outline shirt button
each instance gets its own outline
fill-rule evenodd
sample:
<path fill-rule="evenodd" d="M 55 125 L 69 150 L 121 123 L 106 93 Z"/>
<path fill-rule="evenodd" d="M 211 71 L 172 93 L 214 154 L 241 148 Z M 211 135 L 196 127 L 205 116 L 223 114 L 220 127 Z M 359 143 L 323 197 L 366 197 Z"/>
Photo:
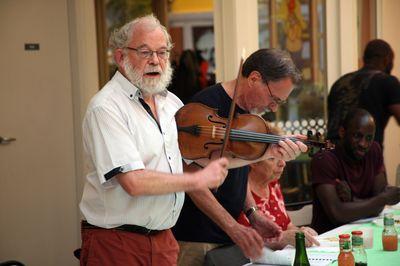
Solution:
<path fill-rule="evenodd" d="M 172 157 L 168 156 L 168 159 L 171 160 L 171 158 Z"/>

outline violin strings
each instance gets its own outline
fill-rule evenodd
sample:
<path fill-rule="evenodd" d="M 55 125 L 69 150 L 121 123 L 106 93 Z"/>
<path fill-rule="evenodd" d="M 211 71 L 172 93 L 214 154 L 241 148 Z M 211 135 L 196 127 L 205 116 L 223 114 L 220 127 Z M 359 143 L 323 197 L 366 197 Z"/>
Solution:
<path fill-rule="evenodd" d="M 230 137 L 236 140 L 250 141 L 259 142 L 276 143 L 283 139 L 282 137 L 274 135 L 262 133 L 253 132 L 242 130 L 238 130 L 232 129 L 230 135 Z M 205 129 L 200 131 L 207 134 L 212 133 L 217 137 L 219 136 L 221 137 L 225 136 L 226 129 L 219 127 L 203 126 L 199 126 L 199 128 Z M 290 138 L 295 141 L 299 139 L 294 138 Z"/>
<path fill-rule="evenodd" d="M 286 138 L 284 138 L 280 136 L 263 133 L 253 132 L 242 130 L 240 130 L 232 129 L 230 135 L 232 137 L 234 137 L 238 139 L 243 138 L 247 139 L 245 140 L 254 139 L 255 141 L 264 140 L 271 141 L 275 141 L 277 142 Z M 219 135 L 225 136 L 226 129 L 219 127 L 218 129 L 218 126 L 214 132 L 217 132 L 221 134 Z M 204 128 L 206 129 L 201 132 L 209 133 L 213 131 L 210 126 L 200 126 L 200 128 Z M 297 138 L 291 137 L 290 139 L 294 141 L 295 141 L 299 140 Z"/>
<path fill-rule="evenodd" d="M 248 141 L 268 143 L 277 143 L 281 140 L 287 139 L 284 137 L 270 134 L 254 132 L 243 130 L 232 129 L 230 135 L 233 140 L 242 141 Z M 221 127 L 209 126 L 197 126 L 201 129 L 201 133 L 209 134 L 214 133 L 214 136 L 222 138 L 225 136 L 226 129 Z M 303 140 L 293 137 L 289 137 L 290 140 L 295 141 L 299 141 L 304 143 L 307 145 L 320 146 L 325 144 L 314 141 Z"/>

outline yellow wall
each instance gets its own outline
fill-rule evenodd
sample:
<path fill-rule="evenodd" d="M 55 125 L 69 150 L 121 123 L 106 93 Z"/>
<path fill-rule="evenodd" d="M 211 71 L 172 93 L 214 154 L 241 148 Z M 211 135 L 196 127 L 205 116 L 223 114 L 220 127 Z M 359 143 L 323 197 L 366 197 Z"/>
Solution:
<path fill-rule="evenodd" d="M 171 11 L 173 13 L 184 13 L 205 12 L 212 12 L 213 8 L 213 0 L 204 0 L 200 1 L 188 0 L 175 0 L 172 2 Z"/>

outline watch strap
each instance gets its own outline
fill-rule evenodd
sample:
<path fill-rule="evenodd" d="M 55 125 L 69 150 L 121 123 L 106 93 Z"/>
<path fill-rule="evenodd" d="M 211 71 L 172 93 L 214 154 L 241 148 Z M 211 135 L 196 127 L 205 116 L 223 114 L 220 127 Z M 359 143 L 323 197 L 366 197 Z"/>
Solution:
<path fill-rule="evenodd" d="M 256 206 L 253 206 L 251 207 L 247 210 L 245 212 L 246 217 L 249 218 L 252 214 L 258 210 L 260 209 Z"/>

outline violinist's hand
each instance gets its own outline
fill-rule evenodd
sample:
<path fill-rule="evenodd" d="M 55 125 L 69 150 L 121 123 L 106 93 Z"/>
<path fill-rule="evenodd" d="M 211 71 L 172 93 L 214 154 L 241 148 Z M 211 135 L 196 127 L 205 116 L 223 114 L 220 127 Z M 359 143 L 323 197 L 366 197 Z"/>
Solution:
<path fill-rule="evenodd" d="M 278 142 L 278 144 L 272 144 L 270 145 L 266 154 L 267 157 L 274 157 L 278 159 L 281 159 L 285 161 L 289 161 L 294 159 L 299 156 L 302 152 L 306 152 L 308 148 L 305 144 L 300 141 L 293 142 L 288 138 L 284 138 L 284 139 Z M 285 136 L 288 137 L 295 137 L 299 139 L 305 140 L 307 137 L 303 135 L 295 135 L 291 136 Z"/>
<path fill-rule="evenodd" d="M 213 161 L 209 163 L 206 167 L 201 170 L 194 173 L 193 174 L 195 175 L 199 182 L 199 186 L 197 186 L 201 189 L 206 188 L 216 188 L 220 186 L 224 181 L 228 173 L 228 169 L 227 168 L 228 164 L 228 160 L 225 158 L 221 158 Z"/>
<path fill-rule="evenodd" d="M 282 231 L 281 227 L 276 224 L 273 220 L 268 218 L 265 214 L 260 214 L 260 213 L 256 211 L 249 217 L 249 221 L 251 225 L 260 235 L 263 239 L 265 241 L 280 241 L 280 240 L 282 236 Z"/>
<path fill-rule="evenodd" d="M 229 230 L 226 230 L 226 232 L 235 244 L 238 245 L 241 250 L 245 256 L 250 259 L 257 259 L 262 255 L 262 251 L 264 244 L 262 237 L 257 233 L 257 231 L 250 227 L 245 226 L 238 223 L 235 223 L 233 226 L 229 227 Z"/>

